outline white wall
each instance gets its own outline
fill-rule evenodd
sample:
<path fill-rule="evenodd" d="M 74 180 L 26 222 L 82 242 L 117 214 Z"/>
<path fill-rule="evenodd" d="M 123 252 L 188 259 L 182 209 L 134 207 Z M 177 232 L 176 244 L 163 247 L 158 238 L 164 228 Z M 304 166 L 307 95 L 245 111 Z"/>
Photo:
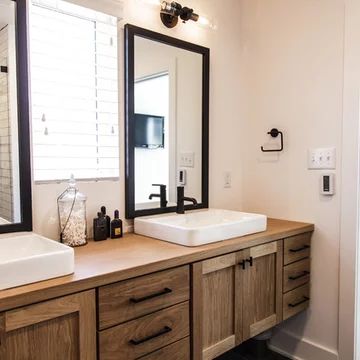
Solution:
<path fill-rule="evenodd" d="M 340 228 L 340 195 L 342 114 L 344 5 L 340 0 L 299 1 L 277 0 L 242 0 L 240 12 L 240 41 L 242 49 L 240 66 L 247 70 L 242 86 L 247 89 L 246 104 L 241 118 L 242 132 L 240 154 L 243 166 L 243 210 L 264 213 L 271 217 L 301 220 L 315 223 L 316 230 L 313 236 L 311 306 L 307 312 L 286 322 L 273 340 L 273 345 L 299 358 L 315 360 L 337 359 L 338 338 L 339 254 Z M 336 193 L 332 198 L 319 196 L 319 176 L 321 172 L 307 170 L 307 148 L 335 146 L 337 150 Z M 279 154 L 265 154 L 260 151 L 260 146 L 268 142 L 267 132 L 275 126 L 285 134 L 285 150 Z M 296 337 L 302 341 L 290 341 Z"/>

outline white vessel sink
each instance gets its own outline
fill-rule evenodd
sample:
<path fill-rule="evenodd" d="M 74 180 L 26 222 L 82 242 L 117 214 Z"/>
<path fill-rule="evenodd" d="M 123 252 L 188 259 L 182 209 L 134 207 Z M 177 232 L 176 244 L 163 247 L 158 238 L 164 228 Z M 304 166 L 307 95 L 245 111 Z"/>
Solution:
<path fill-rule="evenodd" d="M 225 240 L 258 232 L 265 231 L 267 226 L 267 217 L 264 215 L 217 209 L 208 209 L 196 211 L 188 212 L 184 214 L 171 214 L 141 217 L 135 218 L 134 227 L 135 233 L 187 246 L 197 246 L 214 242 Z"/>
<path fill-rule="evenodd" d="M 57 242 L 32 233 L 21 235 L 11 235 L 0 238 L 0 290 L 10 288 L 35 282 L 70 274 L 74 272 L 74 250 L 66 245 Z"/>

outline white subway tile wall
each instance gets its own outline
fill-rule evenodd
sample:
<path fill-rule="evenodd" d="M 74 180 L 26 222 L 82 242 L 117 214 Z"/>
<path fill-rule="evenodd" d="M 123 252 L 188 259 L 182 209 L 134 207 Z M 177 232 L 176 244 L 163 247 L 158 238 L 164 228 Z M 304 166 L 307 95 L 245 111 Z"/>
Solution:
<path fill-rule="evenodd" d="M 0 217 L 0 221 L 6 220 L 11 222 L 13 217 L 12 181 L 11 144 L 11 139 L 10 135 L 11 133 L 8 93 L 8 75 L 5 71 L 0 73 Z M 6 26 L 0 30 L 0 66 L 4 67 L 8 67 L 8 27 Z"/>

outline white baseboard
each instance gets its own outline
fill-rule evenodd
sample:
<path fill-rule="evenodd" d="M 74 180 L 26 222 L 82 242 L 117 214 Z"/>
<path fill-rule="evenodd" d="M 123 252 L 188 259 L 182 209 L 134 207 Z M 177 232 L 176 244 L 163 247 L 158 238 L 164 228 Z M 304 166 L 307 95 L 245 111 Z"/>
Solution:
<path fill-rule="evenodd" d="M 269 348 L 272 350 L 292 359 L 297 360 L 339 360 L 338 354 L 335 350 L 324 347 L 311 341 L 307 339 L 300 338 L 292 333 L 282 329 L 278 329 L 276 333 L 273 337 L 269 343 Z"/>

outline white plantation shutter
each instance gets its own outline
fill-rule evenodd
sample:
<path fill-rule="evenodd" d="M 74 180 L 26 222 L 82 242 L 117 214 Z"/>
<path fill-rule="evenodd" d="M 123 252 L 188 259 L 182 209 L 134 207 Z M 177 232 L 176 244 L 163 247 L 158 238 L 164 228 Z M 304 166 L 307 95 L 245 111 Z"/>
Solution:
<path fill-rule="evenodd" d="M 34 2 L 31 11 L 30 54 L 32 97 L 32 113 L 34 176 L 36 181 L 47 181 L 68 179 L 71 173 L 78 179 L 91 179 L 114 178 L 119 177 L 118 112 L 117 49 L 117 33 L 116 18 L 58 0 L 41 0 L 41 4 Z"/>

